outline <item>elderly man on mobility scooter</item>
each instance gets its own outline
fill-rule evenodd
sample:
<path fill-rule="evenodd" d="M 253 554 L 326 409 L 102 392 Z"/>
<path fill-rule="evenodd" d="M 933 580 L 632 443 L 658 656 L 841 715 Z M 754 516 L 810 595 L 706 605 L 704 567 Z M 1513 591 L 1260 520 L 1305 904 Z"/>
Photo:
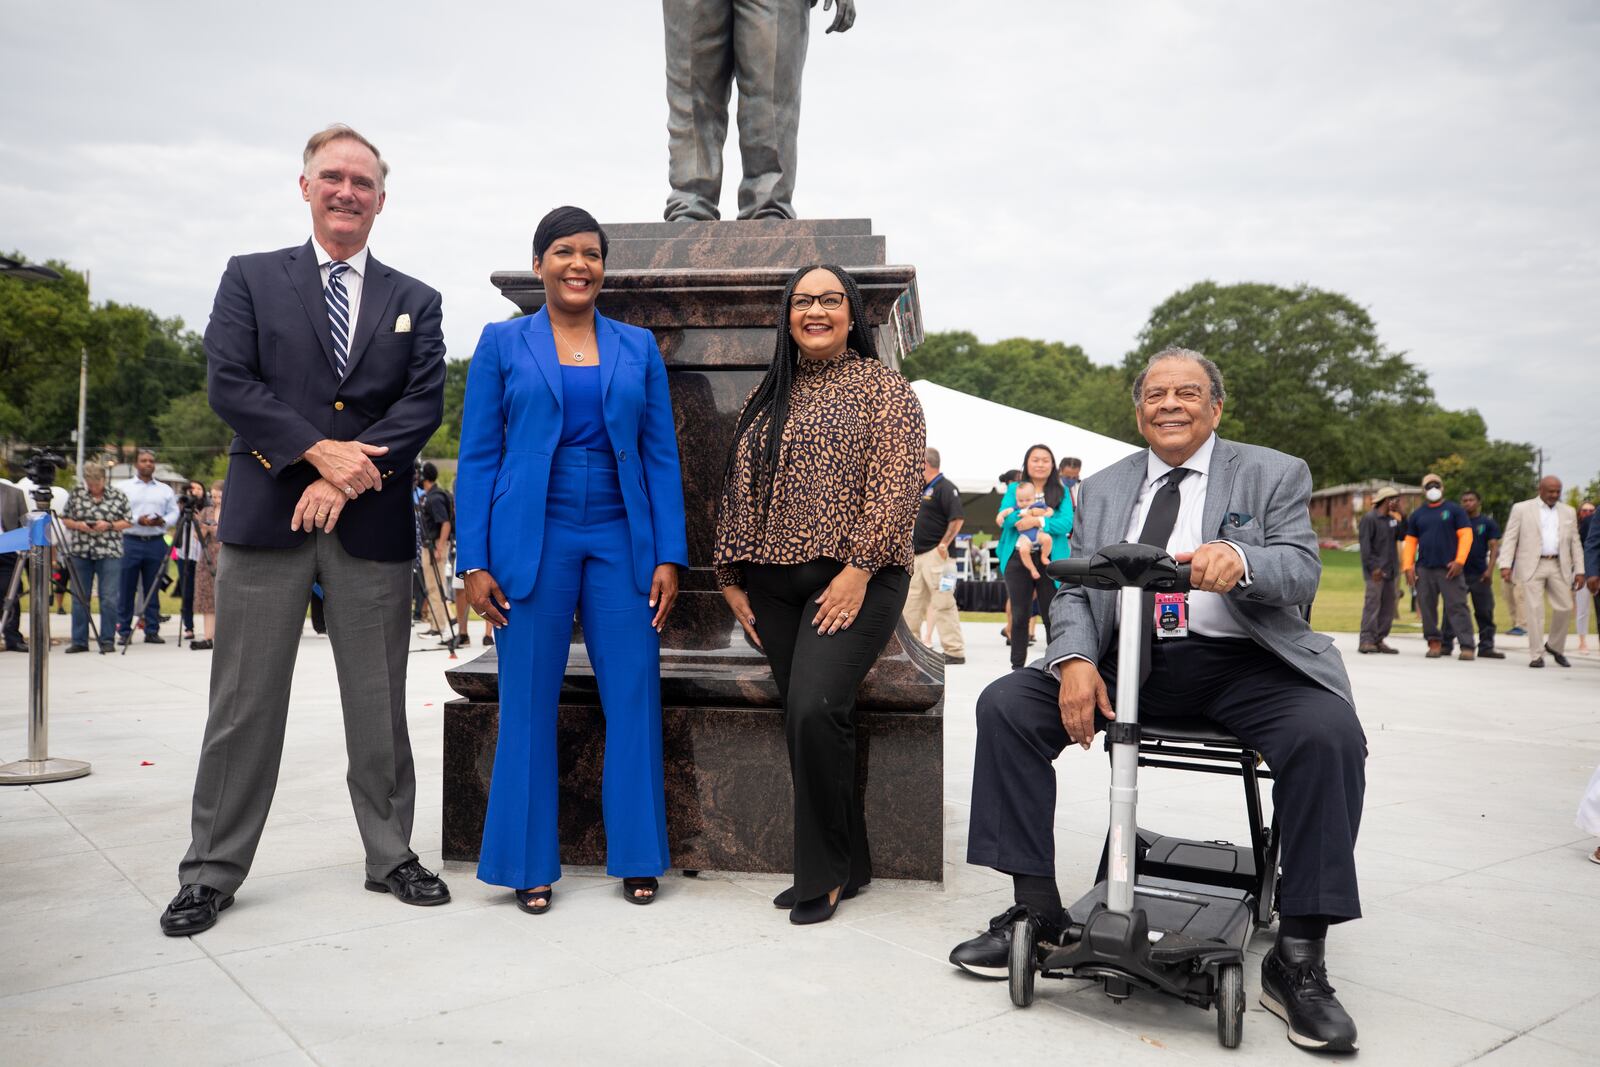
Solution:
<path fill-rule="evenodd" d="M 1263 961 L 1261 1003 L 1284 1020 L 1295 1045 L 1327 1051 L 1354 1051 L 1357 1030 L 1328 983 L 1324 954 L 1327 927 L 1361 915 L 1353 853 L 1362 810 L 1366 746 L 1341 658 L 1328 637 L 1312 631 L 1301 610 L 1315 596 L 1321 567 L 1307 509 L 1312 482 L 1305 462 L 1270 449 L 1227 442 L 1215 436 L 1226 396 L 1220 371 L 1196 352 L 1173 348 L 1152 356 L 1133 387 L 1136 418 L 1150 448 L 1086 479 L 1070 554 L 1080 558 L 1123 540 L 1160 546 L 1193 568 L 1183 625 L 1158 629 L 1150 617 L 1139 717 L 1203 714 L 1264 755 L 1275 776 L 1274 800 L 1282 841 L 1279 936 Z M 1053 639 L 1044 658 L 990 684 L 979 698 L 968 860 L 1013 876 L 1016 906 L 952 952 L 951 963 L 981 977 L 1006 977 L 1013 922 L 1031 915 L 1044 939 L 1058 942 L 1067 921 L 1055 879 L 1053 821 L 1057 781 L 1052 763 L 1070 741 L 1087 749 L 1112 712 L 1117 672 L 1116 593 L 1066 586 L 1052 604 Z"/>

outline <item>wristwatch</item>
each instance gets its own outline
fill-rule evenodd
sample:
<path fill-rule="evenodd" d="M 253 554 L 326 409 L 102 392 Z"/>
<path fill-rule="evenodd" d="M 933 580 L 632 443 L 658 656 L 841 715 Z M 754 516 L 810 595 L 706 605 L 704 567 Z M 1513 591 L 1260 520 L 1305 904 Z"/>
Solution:
<path fill-rule="evenodd" d="M 467 576 L 482 570 L 482 568 L 472 568 L 457 572 L 456 577 L 464 579 Z"/>

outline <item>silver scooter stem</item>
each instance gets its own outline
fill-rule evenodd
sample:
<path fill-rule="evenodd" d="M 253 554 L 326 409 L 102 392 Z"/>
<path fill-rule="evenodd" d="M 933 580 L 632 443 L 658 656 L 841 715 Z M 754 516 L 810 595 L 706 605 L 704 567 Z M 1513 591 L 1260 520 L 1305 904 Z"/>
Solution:
<path fill-rule="evenodd" d="M 1106 906 L 1111 911 L 1127 913 L 1133 909 L 1134 901 L 1138 753 L 1138 742 L 1114 742 L 1112 746 Z M 1144 593 L 1136 587 L 1123 586 L 1119 591 L 1118 683 L 1115 710 L 1117 723 L 1133 725 L 1138 722 L 1141 641 L 1144 628 L 1154 625 L 1144 614 Z"/>

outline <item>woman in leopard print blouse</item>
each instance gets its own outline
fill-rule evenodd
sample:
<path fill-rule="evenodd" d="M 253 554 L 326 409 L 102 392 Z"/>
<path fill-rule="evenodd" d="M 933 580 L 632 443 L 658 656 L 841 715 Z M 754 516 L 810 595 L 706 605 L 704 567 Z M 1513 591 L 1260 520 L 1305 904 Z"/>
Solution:
<path fill-rule="evenodd" d="M 798 270 L 786 287 L 773 365 L 741 412 L 728 460 L 719 508 L 714 558 L 725 599 L 752 641 L 765 650 L 783 702 L 794 793 L 794 886 L 774 899 L 796 925 L 823 921 L 871 879 L 871 869 L 861 798 L 855 787 L 855 699 L 859 686 L 895 628 L 908 592 L 914 520 L 922 486 L 925 427 L 920 404 L 904 377 L 879 362 L 856 283 L 842 268 L 827 266 Z"/>

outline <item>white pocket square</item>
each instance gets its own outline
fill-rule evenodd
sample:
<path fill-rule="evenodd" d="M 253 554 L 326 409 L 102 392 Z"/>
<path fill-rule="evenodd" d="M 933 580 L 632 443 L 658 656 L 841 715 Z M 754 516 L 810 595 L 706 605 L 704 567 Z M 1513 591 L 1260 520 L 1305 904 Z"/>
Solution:
<path fill-rule="evenodd" d="M 411 318 L 409 314 L 403 313 L 396 318 L 394 326 L 394 332 L 399 333 L 410 332 L 412 328 Z"/>

